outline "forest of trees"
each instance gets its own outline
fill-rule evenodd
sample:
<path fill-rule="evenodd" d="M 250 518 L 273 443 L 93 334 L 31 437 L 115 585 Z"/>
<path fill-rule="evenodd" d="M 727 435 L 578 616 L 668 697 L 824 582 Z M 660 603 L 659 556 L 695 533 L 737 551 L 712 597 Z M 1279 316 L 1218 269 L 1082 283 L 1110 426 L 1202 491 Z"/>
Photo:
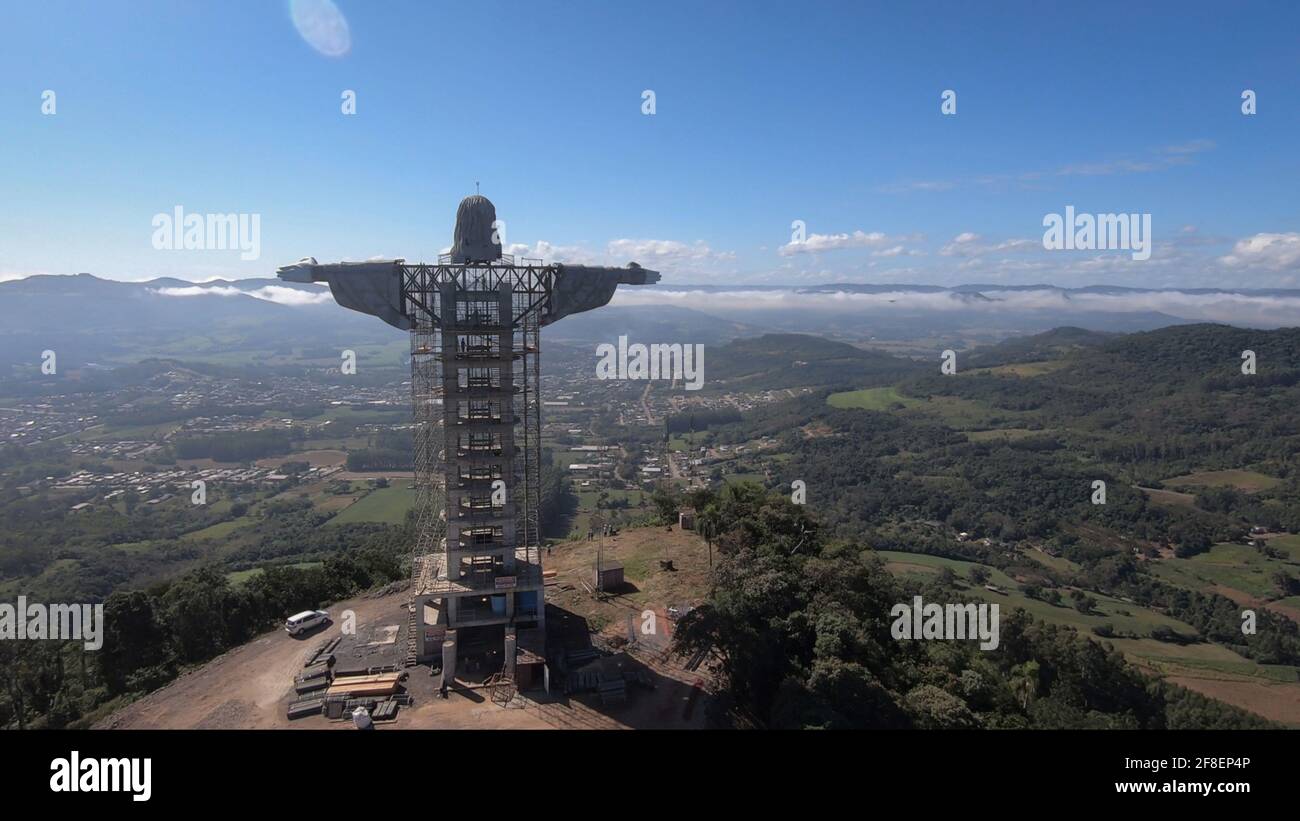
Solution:
<path fill-rule="evenodd" d="M 1133 600 L 1192 625 L 1200 636 L 1262 663 L 1300 665 L 1300 639 L 1295 622 L 1261 608 L 1258 633 L 1242 635 L 1240 604 L 1216 593 L 1189 590 L 1152 575 L 1134 552 L 1154 556 L 1161 547 L 1184 559 L 1209 550 L 1215 543 L 1248 541 L 1252 526 L 1300 533 L 1300 479 L 1293 468 L 1300 449 L 1300 395 L 1284 364 L 1300 357 L 1300 331 L 1255 332 L 1216 326 L 1193 326 L 1123 337 L 1066 329 L 973 352 L 971 369 L 1056 358 L 1058 363 L 1029 379 L 991 372 L 966 373 L 957 379 L 934 373 L 905 379 L 900 388 L 910 398 L 950 397 L 1007 412 L 997 423 L 1018 429 L 1016 437 L 974 437 L 936 412 L 840 410 L 827 406 L 828 389 L 755 409 L 743 421 L 714 431 L 720 441 L 745 441 L 762 436 L 778 436 L 789 459 L 776 467 L 775 488 L 803 478 L 823 524 L 835 537 L 886 549 L 931 554 L 986 564 L 1021 578 L 1046 601 L 1062 598 L 1060 588 L 1072 586 Z M 1138 486 L 1209 468 L 1252 470 L 1278 479 L 1249 492 L 1230 487 L 1189 487 L 1194 504 L 1166 504 L 1150 498 Z M 1248 347 L 1276 370 L 1268 381 L 1240 374 L 1238 352 Z M 1050 569 L 1024 555 L 1031 545 L 1078 565 L 1076 573 Z M 1271 575 L 1278 597 L 1300 586 L 1295 575 L 1280 569 Z M 1092 484 L 1106 482 L 1105 504 L 1092 503 Z M 811 428 L 824 432 L 814 437 L 793 433 Z"/>
<path fill-rule="evenodd" d="M 546 449 L 543 453 L 541 472 L 541 484 L 540 527 L 543 538 L 563 538 L 567 533 L 567 519 L 578 506 L 578 501 L 570 489 L 570 482 L 563 469 L 555 464 L 550 451 Z"/>
<path fill-rule="evenodd" d="M 85 726 L 127 699 L 161 687 L 188 667 L 199 664 L 282 623 L 287 613 L 322 607 L 370 588 L 407 578 L 410 533 L 398 528 L 375 526 L 365 536 L 355 532 L 340 534 L 341 548 L 323 557 L 320 566 L 304 568 L 269 565 L 237 587 L 229 582 L 224 569 L 209 564 L 145 589 L 123 589 L 104 599 L 105 632 L 102 650 L 87 653 L 79 642 L 0 642 L 0 728 L 63 727 Z"/>
<path fill-rule="evenodd" d="M 412 470 L 414 466 L 412 435 L 408 430 L 382 430 L 372 436 L 364 449 L 350 450 L 347 456 L 347 466 L 349 471 Z"/>
<path fill-rule="evenodd" d="M 1141 674 L 1117 651 L 1066 628 L 1040 623 L 1019 609 L 1002 616 L 999 647 L 985 652 L 974 642 L 895 641 L 890 634 L 890 608 L 917 593 L 932 601 L 964 601 L 959 583 L 938 577 L 923 581 L 893 577 L 861 542 L 828 539 L 804 508 L 751 485 L 733 485 L 711 499 L 696 499 L 710 519 L 706 534 L 716 548 L 717 564 L 708 601 L 682 618 L 674 638 L 676 648 L 687 653 L 707 649 L 719 657 L 725 708 L 758 726 L 776 728 L 1038 728 L 1223 729 L 1267 727 L 1269 723 L 1246 712 Z"/>

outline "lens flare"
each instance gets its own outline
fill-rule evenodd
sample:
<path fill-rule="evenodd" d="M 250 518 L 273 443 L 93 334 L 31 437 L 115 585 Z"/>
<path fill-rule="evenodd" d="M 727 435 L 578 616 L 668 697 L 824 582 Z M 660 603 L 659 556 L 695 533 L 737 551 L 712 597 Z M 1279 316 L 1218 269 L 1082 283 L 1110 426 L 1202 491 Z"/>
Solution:
<path fill-rule="evenodd" d="M 332 0 L 290 0 L 290 13 L 294 26 L 307 44 L 321 54 L 331 57 L 339 57 L 348 53 L 351 45 L 349 25 L 346 20 Z"/>

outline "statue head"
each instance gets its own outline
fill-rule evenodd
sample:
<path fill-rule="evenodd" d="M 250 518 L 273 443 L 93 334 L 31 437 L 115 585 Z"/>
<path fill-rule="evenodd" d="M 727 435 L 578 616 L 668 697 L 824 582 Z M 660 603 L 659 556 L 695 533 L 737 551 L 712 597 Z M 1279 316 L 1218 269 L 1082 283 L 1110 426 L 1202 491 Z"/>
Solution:
<path fill-rule="evenodd" d="M 486 197 L 476 194 L 463 198 L 458 208 L 451 255 L 453 263 L 464 264 L 491 262 L 501 259 L 503 246 L 494 237 L 494 224 L 497 218 L 494 205 Z"/>

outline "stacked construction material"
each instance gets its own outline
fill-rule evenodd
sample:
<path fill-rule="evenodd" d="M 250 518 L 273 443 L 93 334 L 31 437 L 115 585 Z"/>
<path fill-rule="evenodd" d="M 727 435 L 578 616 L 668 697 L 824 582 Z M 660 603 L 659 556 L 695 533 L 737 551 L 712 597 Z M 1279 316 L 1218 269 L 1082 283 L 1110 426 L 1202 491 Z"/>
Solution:
<path fill-rule="evenodd" d="M 322 710 L 324 702 L 322 698 L 311 698 L 289 704 L 287 710 L 287 717 L 292 720 L 310 715 L 319 714 Z"/>
<path fill-rule="evenodd" d="M 341 641 L 341 636 L 326 641 L 317 648 L 309 659 L 305 666 L 309 668 L 319 664 L 325 664 L 328 666 L 332 666 L 334 662 L 334 657 L 333 652 L 337 647 Z"/>
<path fill-rule="evenodd" d="M 323 643 L 311 654 L 301 673 L 294 679 L 294 692 L 300 699 L 289 704 L 287 710 L 287 716 L 290 720 L 321 713 L 324 708 L 325 696 L 332 677 L 331 668 L 334 662 L 332 653 L 341 639 L 336 638 Z"/>
<path fill-rule="evenodd" d="M 406 676 L 406 672 L 389 672 L 370 675 L 338 676 L 326 691 L 327 697 L 344 696 L 355 698 L 368 696 L 385 697 L 395 694 L 401 682 Z"/>
<path fill-rule="evenodd" d="M 350 718 L 358 707 L 367 711 L 375 722 L 386 722 L 395 720 L 401 706 L 408 706 L 413 702 L 408 694 L 400 693 L 390 698 L 382 699 L 372 697 L 350 698 L 343 696 L 331 696 L 319 699 L 320 705 L 316 711 L 324 714 L 327 719 L 337 720 Z"/>
<path fill-rule="evenodd" d="M 295 692 L 299 695 L 314 693 L 326 689 L 330 684 L 330 675 L 329 668 L 323 664 L 316 664 L 304 669 L 302 673 L 295 678 Z"/>
<path fill-rule="evenodd" d="M 399 707 L 398 703 L 393 700 L 388 700 L 378 704 L 370 713 L 372 720 L 376 722 L 381 722 L 392 721 L 396 719 Z"/>

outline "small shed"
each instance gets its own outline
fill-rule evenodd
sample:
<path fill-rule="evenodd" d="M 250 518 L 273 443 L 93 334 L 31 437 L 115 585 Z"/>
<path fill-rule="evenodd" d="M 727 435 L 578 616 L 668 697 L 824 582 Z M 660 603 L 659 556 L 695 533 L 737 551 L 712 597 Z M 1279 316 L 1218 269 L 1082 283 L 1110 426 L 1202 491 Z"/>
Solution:
<path fill-rule="evenodd" d="M 603 562 L 595 572 L 595 583 L 598 590 L 608 591 L 620 588 L 624 583 L 624 569 L 621 562 Z"/>
<path fill-rule="evenodd" d="M 679 511 L 679 527 L 683 530 L 695 530 L 696 511 L 690 507 Z"/>

